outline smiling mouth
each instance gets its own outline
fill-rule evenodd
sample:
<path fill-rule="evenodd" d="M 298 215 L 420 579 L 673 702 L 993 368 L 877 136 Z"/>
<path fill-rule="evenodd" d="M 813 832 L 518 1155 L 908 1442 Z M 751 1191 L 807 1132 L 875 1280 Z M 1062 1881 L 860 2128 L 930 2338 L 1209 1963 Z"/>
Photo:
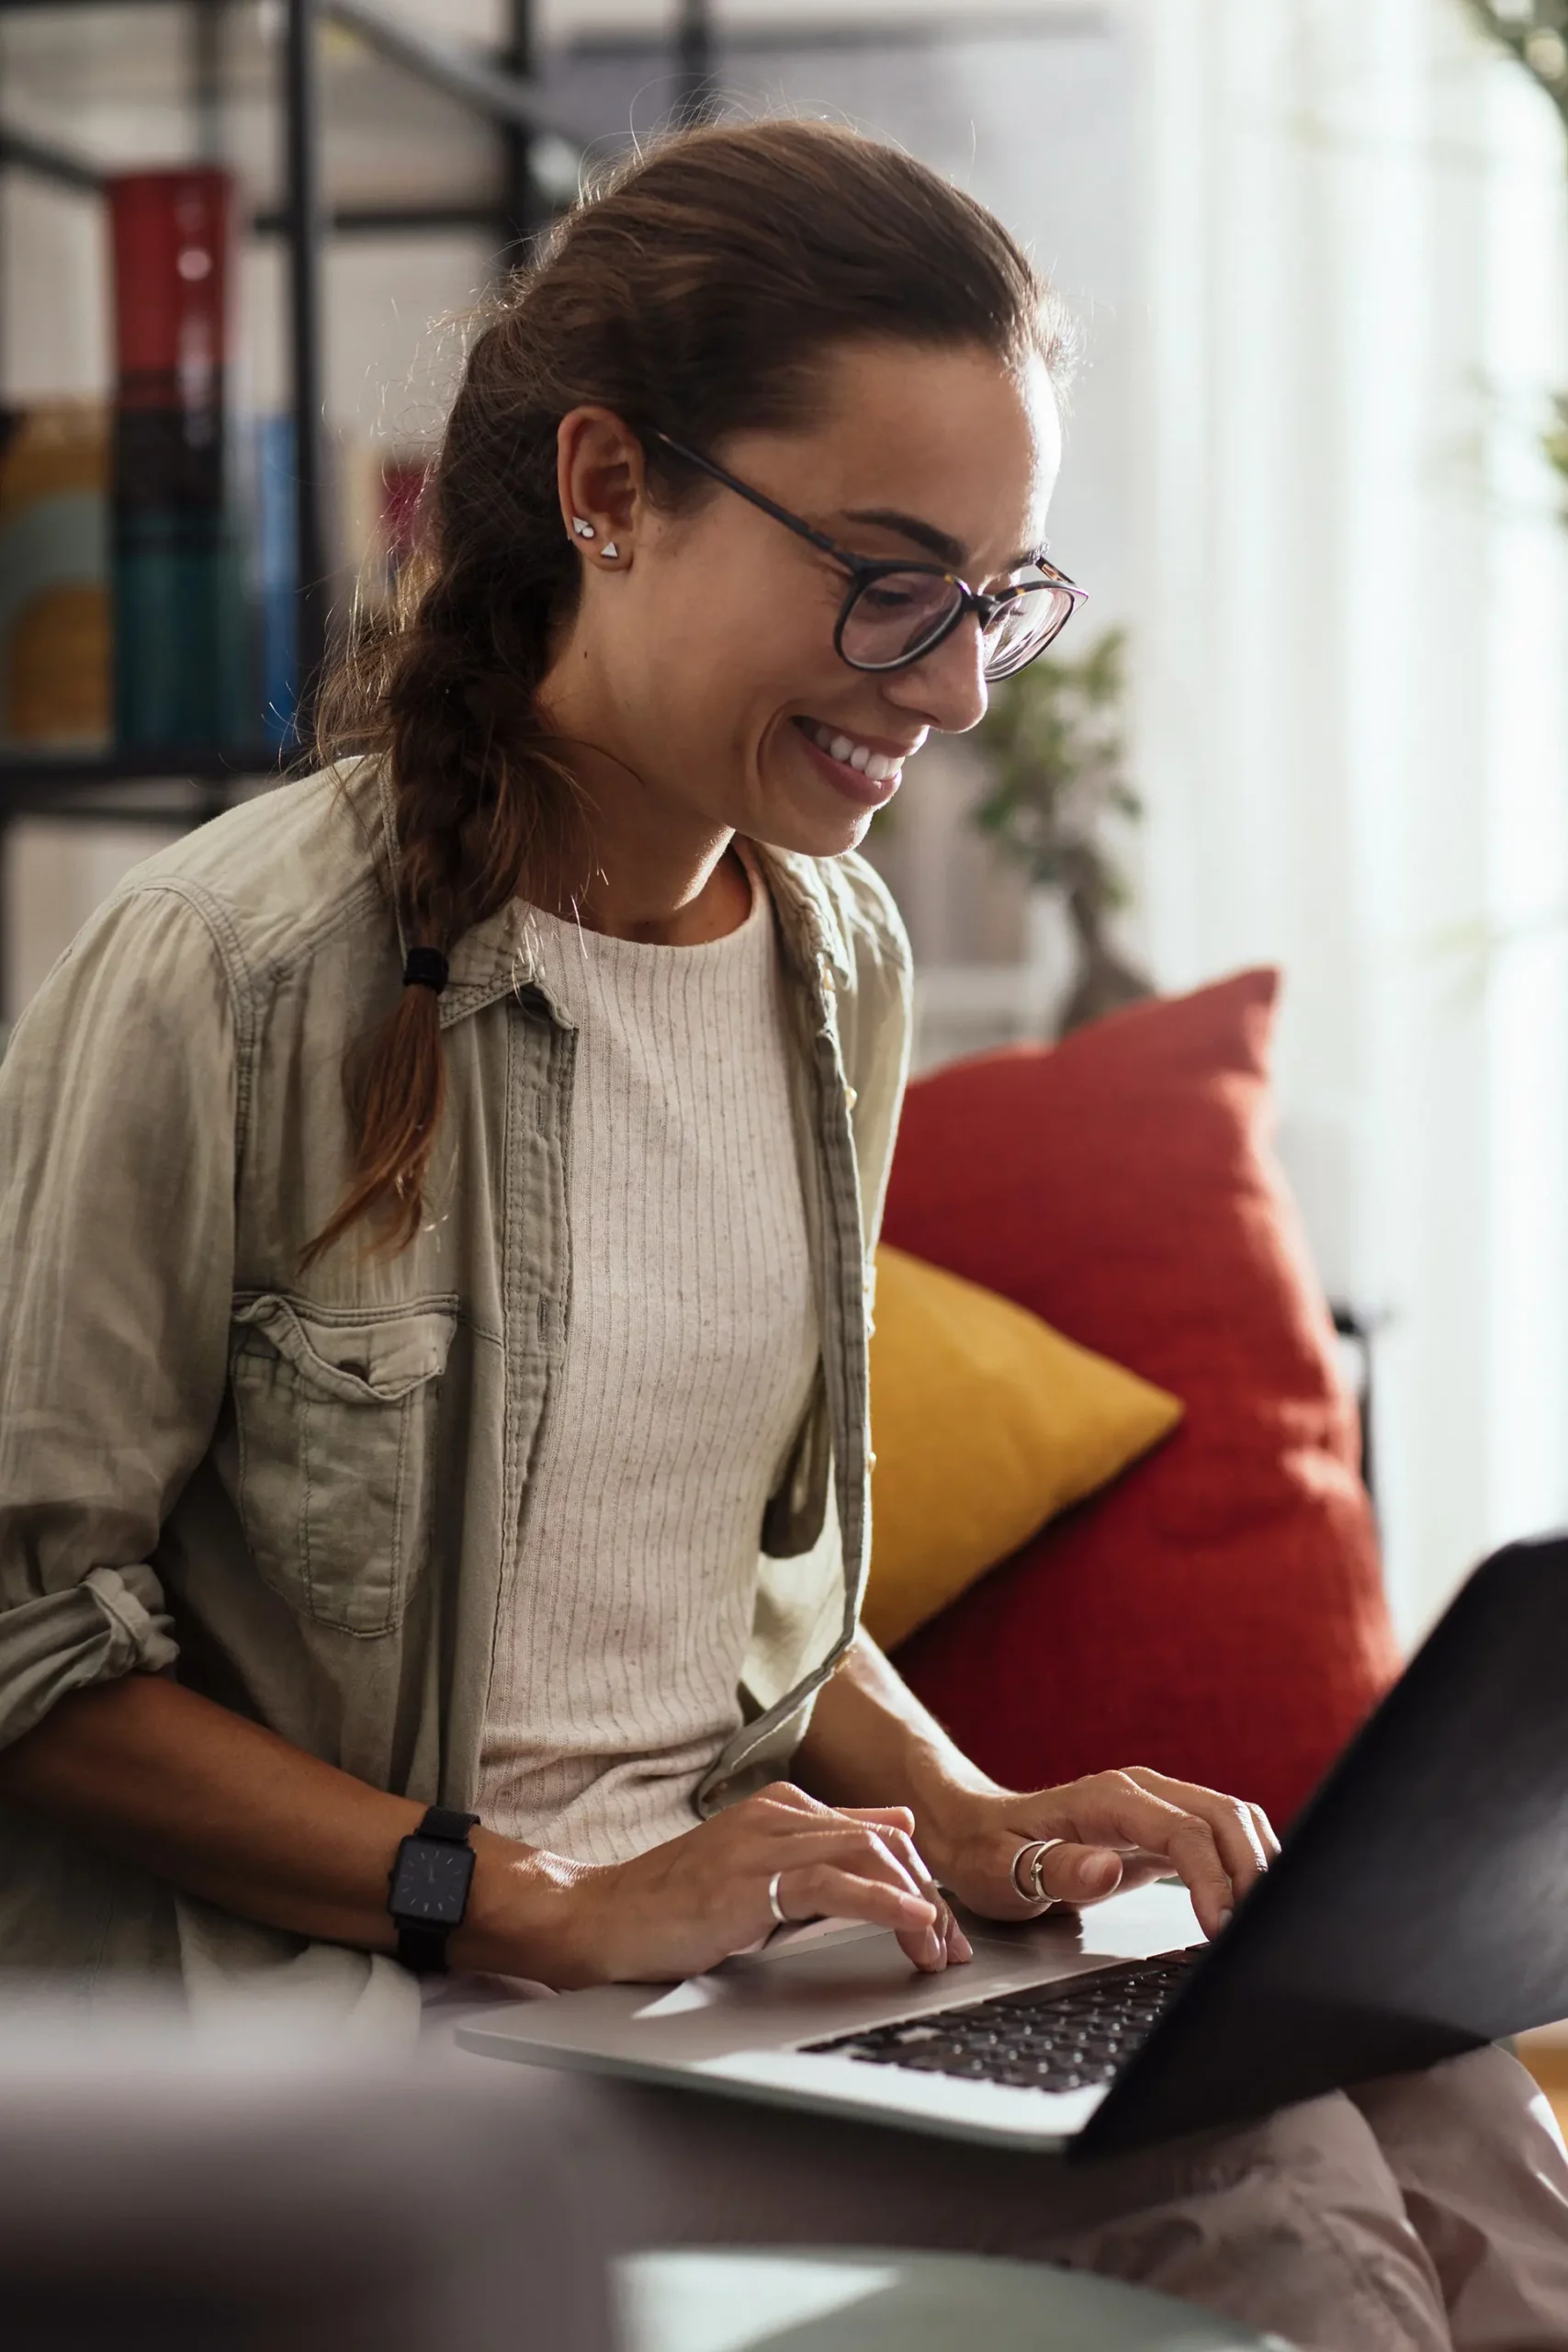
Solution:
<path fill-rule="evenodd" d="M 851 771 L 878 784 L 900 781 L 904 754 L 891 756 L 876 751 L 845 732 L 802 715 L 792 721 L 825 754 Z"/>

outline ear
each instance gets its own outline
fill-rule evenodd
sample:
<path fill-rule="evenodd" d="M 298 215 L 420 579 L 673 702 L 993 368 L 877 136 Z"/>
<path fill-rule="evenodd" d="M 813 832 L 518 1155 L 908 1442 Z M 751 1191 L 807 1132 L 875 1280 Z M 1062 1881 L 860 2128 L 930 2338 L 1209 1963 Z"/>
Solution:
<path fill-rule="evenodd" d="M 623 566 L 632 550 L 644 499 L 644 460 L 640 441 L 612 410 L 584 405 L 570 412 L 558 427 L 558 488 L 564 531 L 586 560 L 610 556 Z M 574 527 L 583 520 L 592 526 L 592 539 Z"/>

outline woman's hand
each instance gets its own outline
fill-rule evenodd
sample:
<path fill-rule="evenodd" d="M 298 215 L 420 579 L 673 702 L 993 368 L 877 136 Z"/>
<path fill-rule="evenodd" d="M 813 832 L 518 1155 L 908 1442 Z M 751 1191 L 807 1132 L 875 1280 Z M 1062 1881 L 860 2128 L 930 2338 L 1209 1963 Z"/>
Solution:
<path fill-rule="evenodd" d="M 835 1809 L 781 1781 L 736 1804 L 694 1829 L 626 1863 L 584 1872 L 572 1888 L 569 1951 L 554 1982 L 672 1981 L 703 1973 L 730 1955 L 758 1946 L 775 1927 L 767 1892 L 776 1874 L 780 1906 L 790 1922 L 837 1915 L 892 1929 L 915 1967 L 933 1972 L 971 1956 L 969 1946 L 913 1840 L 914 1815 L 905 1807 Z"/>
<path fill-rule="evenodd" d="M 1204 1935 L 1213 1937 L 1280 1849 L 1262 1808 L 1141 1767 L 1090 1775 L 1057 1788 L 1023 1795 L 953 1784 L 923 1810 L 926 1849 L 942 1884 L 976 1913 L 1005 1920 L 1037 1917 L 1050 1899 L 1080 1906 L 1174 1872 L 1185 1882 Z M 1042 1862 L 1042 1901 L 1032 1903 L 1021 1894 L 1011 1870 L 1021 1847 L 1033 1841 L 1060 1839 Z"/>

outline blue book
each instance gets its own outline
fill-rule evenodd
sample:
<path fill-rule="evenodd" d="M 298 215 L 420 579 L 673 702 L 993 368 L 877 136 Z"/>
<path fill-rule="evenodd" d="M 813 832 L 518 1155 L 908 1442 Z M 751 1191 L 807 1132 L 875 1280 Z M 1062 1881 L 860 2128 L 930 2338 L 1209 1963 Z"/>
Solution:
<path fill-rule="evenodd" d="M 294 422 L 289 413 L 256 417 L 253 422 L 254 494 L 253 584 L 258 616 L 261 703 L 264 740 L 283 753 L 296 749 L 295 719 L 299 690 L 295 518 L 296 500 Z"/>

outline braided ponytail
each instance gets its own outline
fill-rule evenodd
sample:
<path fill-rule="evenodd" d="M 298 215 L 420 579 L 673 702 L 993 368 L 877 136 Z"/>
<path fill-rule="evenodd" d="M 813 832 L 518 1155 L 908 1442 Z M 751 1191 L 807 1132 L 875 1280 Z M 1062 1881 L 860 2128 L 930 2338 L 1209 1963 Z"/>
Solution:
<path fill-rule="evenodd" d="M 419 544 L 402 576 L 391 617 L 355 640 L 321 697 L 317 742 L 325 758 L 366 751 L 387 758 L 396 803 L 400 911 L 408 941 L 447 956 L 468 929 L 589 848 L 576 786 L 540 720 L 535 697 L 580 592 L 578 560 L 558 511 L 556 442 L 559 421 L 579 404 L 604 405 L 646 435 L 657 427 L 702 447 L 741 429 L 785 426 L 810 413 L 815 364 L 833 344 L 879 335 L 932 346 L 976 345 L 1012 365 L 1037 350 L 1059 375 L 1068 356 L 1065 321 L 1022 254 L 991 215 L 911 158 L 844 130 L 807 121 L 774 121 L 681 132 L 624 167 L 567 217 L 491 305 L 472 348 L 421 506 Z M 414 1238 L 446 1087 L 437 991 L 412 985 L 356 1059 L 350 1094 L 355 1154 L 345 1197 L 304 1255 L 308 1265 L 364 1219 L 391 1251 Z M 673 511 L 706 492 L 645 436 L 649 494 Z"/>
<path fill-rule="evenodd" d="M 523 340 L 525 304 L 513 296 L 509 312 L 489 322 L 474 347 L 425 495 L 419 546 L 400 579 L 390 621 L 361 640 L 326 687 L 318 721 L 318 742 L 329 752 L 367 749 L 389 757 L 397 808 L 400 909 L 408 940 L 446 957 L 464 933 L 514 897 L 532 862 L 561 857 L 576 834 L 574 785 L 536 723 L 534 707 L 553 625 L 570 611 L 577 577 L 555 503 L 555 418 L 537 415 L 536 460 L 499 478 L 492 456 L 506 409 L 517 432 L 525 384 L 506 346 Z M 356 1059 L 350 1087 L 356 1148 L 352 1182 L 331 1219 L 304 1253 L 307 1266 L 368 1216 L 381 1224 L 380 1245 L 395 1252 L 419 1231 L 424 1180 L 446 1097 L 438 989 L 406 986 L 392 1012 Z"/>

